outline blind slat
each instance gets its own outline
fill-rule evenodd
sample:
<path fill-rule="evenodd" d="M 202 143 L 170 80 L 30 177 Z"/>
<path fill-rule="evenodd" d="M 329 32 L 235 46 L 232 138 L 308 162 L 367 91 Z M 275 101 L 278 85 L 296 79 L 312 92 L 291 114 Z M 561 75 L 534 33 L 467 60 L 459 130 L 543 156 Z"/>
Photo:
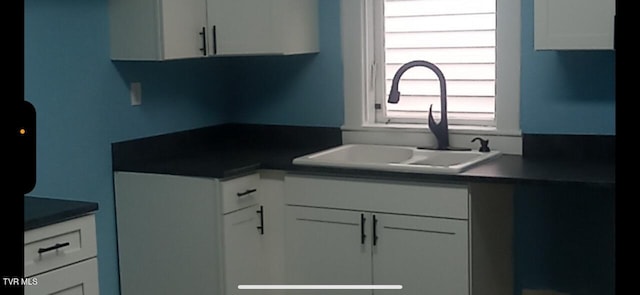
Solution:
<path fill-rule="evenodd" d="M 385 37 L 385 48 L 446 48 L 457 47 L 461 48 L 480 47 L 491 47 L 495 46 L 495 31 L 465 31 L 461 32 L 458 31 L 454 32 L 427 32 L 387 33 Z"/>
<path fill-rule="evenodd" d="M 449 96 L 447 106 L 449 112 L 489 113 L 493 113 L 495 109 L 493 105 L 495 102 L 493 97 L 465 97 Z M 407 96 L 402 98 L 398 104 L 389 104 L 387 109 L 391 111 L 421 111 L 428 112 L 430 104 L 433 104 L 433 111 L 440 111 L 441 108 L 439 96 Z"/>
<path fill-rule="evenodd" d="M 495 96 L 495 81 L 464 81 L 448 80 L 446 84 L 447 96 Z M 440 91 L 439 82 L 436 80 L 403 80 L 400 82 L 399 89 L 401 95 L 440 95 Z M 391 80 L 386 80 L 387 88 L 390 90 Z"/>
<path fill-rule="evenodd" d="M 484 1 L 470 0 L 442 0 L 420 1 L 393 1 L 387 0 L 385 3 L 385 16 L 389 16 L 393 17 L 398 16 L 429 15 L 455 14 L 495 12 L 495 0 Z"/>
<path fill-rule="evenodd" d="M 478 14 L 476 15 L 456 15 L 434 16 L 406 17 L 386 18 L 385 23 L 385 30 L 387 33 L 396 32 L 404 32 L 453 31 L 476 30 L 495 30 L 495 14 Z"/>
<path fill-rule="evenodd" d="M 478 80 L 495 79 L 495 65 L 492 63 L 486 63 L 484 64 L 441 64 L 439 67 L 448 81 L 455 80 Z M 436 75 L 431 70 L 424 68 L 415 68 L 404 73 L 402 80 L 431 79 L 437 79 Z M 401 64 L 391 64 L 387 63 L 385 71 L 387 79 L 392 79 Z"/>
<path fill-rule="evenodd" d="M 387 49 L 385 60 L 387 64 L 403 64 L 412 60 L 427 60 L 440 66 L 441 64 L 454 63 L 458 64 L 463 63 L 495 63 L 495 48 L 450 48 L 444 49 L 440 48 L 434 49 L 425 49 L 409 48 L 407 49 Z"/>

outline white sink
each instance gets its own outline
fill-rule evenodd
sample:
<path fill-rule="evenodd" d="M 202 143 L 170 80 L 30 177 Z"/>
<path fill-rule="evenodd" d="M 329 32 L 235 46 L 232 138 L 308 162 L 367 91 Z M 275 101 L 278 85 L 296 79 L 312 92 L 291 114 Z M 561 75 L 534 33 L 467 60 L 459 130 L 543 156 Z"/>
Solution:
<path fill-rule="evenodd" d="M 319 152 L 299 157 L 293 160 L 293 164 L 300 165 L 353 168 L 389 171 L 425 173 L 453 174 L 462 172 L 472 166 L 500 156 L 502 152 L 496 151 L 487 152 L 471 151 L 446 151 L 419 149 L 414 147 L 364 144 L 347 144 Z"/>

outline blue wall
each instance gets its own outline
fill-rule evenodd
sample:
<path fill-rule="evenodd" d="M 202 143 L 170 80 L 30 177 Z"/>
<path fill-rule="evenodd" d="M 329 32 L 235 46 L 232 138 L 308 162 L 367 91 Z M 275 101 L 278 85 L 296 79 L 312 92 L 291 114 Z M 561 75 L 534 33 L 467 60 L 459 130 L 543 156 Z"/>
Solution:
<path fill-rule="evenodd" d="M 221 61 L 184 61 L 164 63 L 113 64 L 109 58 L 107 0 L 86 0 L 82 1 L 64 0 L 25 0 L 25 59 L 24 78 L 25 99 L 35 106 L 37 113 L 37 182 L 32 194 L 37 196 L 94 201 L 100 203 L 97 218 L 99 269 L 101 295 L 118 294 L 116 242 L 110 146 L 112 142 L 211 125 L 227 121 L 224 102 L 216 94 L 221 93 L 223 84 L 219 77 Z M 129 100 L 128 81 L 142 81 L 143 106 L 132 107 Z"/>
<path fill-rule="evenodd" d="M 615 192 L 609 188 L 594 186 L 556 185 L 518 185 L 514 199 L 515 247 L 515 294 L 520 295 L 521 289 L 553 289 L 573 295 L 615 295 Z"/>
<path fill-rule="evenodd" d="M 94 201 L 100 204 L 98 219 L 101 295 L 118 294 L 116 240 L 111 167 L 110 144 L 117 141 L 178 131 L 227 122 L 260 123 L 339 127 L 343 121 L 343 108 L 339 13 L 339 0 L 321 0 L 321 53 L 286 57 L 242 57 L 161 62 L 110 62 L 109 55 L 107 0 L 69 1 L 25 0 L 25 96 L 36 107 L 38 120 L 37 183 L 32 195 Z M 536 186 L 520 186 L 516 198 L 516 289 L 542 287 L 556 288 L 576 294 L 612 294 L 613 198 L 598 190 L 573 191 L 568 188 L 552 188 Z M 533 52 L 532 0 L 523 0 L 521 128 L 526 133 L 615 134 L 614 53 L 608 52 Z M 142 82 L 143 105 L 130 107 L 128 84 L 134 81 Z M 594 230 L 590 236 L 586 229 Z"/>
<path fill-rule="evenodd" d="M 521 68 L 521 128 L 524 133 L 555 134 L 588 134 L 615 135 L 615 53 L 611 51 L 534 51 L 533 22 L 533 0 L 522 0 L 522 45 Z"/>
<path fill-rule="evenodd" d="M 340 33 L 340 0 L 320 0 L 320 53 L 300 56 L 266 57 L 235 57 L 233 69 L 229 71 L 233 85 L 228 93 L 233 102 L 232 110 L 235 121 L 241 123 L 254 123 L 317 126 L 340 127 L 344 121 L 343 84 Z"/>

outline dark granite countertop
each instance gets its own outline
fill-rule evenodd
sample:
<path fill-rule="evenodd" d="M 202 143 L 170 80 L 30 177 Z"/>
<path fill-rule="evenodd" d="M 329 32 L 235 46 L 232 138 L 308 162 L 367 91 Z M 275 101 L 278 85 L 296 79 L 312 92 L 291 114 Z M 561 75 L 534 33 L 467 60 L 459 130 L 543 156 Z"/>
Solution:
<path fill-rule="evenodd" d="M 53 224 L 78 217 L 98 210 L 98 204 L 91 202 L 69 200 L 55 199 L 29 196 L 25 196 L 24 201 L 24 229 L 25 231 Z"/>
<path fill-rule="evenodd" d="M 319 151 L 342 144 L 339 128 L 294 127 L 288 126 L 241 125 L 224 125 L 171 135 L 167 135 L 113 144 L 112 148 L 114 160 L 113 167 L 114 171 L 124 171 L 221 178 L 227 178 L 247 174 L 259 169 L 273 169 L 296 173 L 396 179 L 426 181 L 469 182 L 538 183 L 560 183 L 615 186 L 615 161 L 608 159 L 595 159 L 591 160 L 541 157 L 529 158 L 513 155 L 503 155 L 497 159 L 473 167 L 459 174 L 448 175 L 440 174 L 408 173 L 294 165 L 291 161 L 296 157 Z M 150 147 L 155 147 L 156 155 L 148 154 Z M 172 147 L 173 151 L 163 148 Z"/>
<path fill-rule="evenodd" d="M 481 164 L 472 167 L 462 173 L 449 175 L 445 174 L 414 173 L 398 172 L 374 171 L 359 169 L 328 168 L 322 167 L 303 167 L 295 165 L 283 165 L 282 169 L 296 173 L 349 176 L 354 177 L 373 177 L 389 179 L 398 179 L 420 181 L 462 182 L 466 183 L 475 182 L 486 182 L 516 184 L 521 183 L 537 184 L 548 183 L 608 186 L 615 186 L 615 164 L 606 161 L 598 162 L 587 162 L 534 159 L 528 159 L 515 155 L 502 155 L 497 159 Z"/>

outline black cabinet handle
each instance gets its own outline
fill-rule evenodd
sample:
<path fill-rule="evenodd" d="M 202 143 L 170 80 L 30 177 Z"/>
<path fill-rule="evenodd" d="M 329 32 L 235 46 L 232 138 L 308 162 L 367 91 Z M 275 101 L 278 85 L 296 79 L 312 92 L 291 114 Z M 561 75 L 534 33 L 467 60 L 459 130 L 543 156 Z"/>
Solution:
<path fill-rule="evenodd" d="M 242 197 L 248 195 L 257 191 L 257 189 L 249 189 L 244 192 L 238 192 L 237 195 L 238 197 Z"/>
<path fill-rule="evenodd" d="M 264 235 L 264 211 L 263 206 L 260 206 L 260 210 L 255 211 L 259 214 L 260 214 L 260 226 L 257 226 L 257 228 L 260 232 L 261 235 Z"/>
<path fill-rule="evenodd" d="M 213 40 L 212 38 L 213 46 L 213 54 L 216 55 L 217 53 L 217 32 L 215 24 L 212 28 L 212 34 Z"/>
<path fill-rule="evenodd" d="M 364 214 L 361 214 L 361 244 L 363 244 L 364 245 L 366 237 L 365 230 L 365 225 L 366 217 L 365 219 Z"/>
<path fill-rule="evenodd" d="M 69 241 L 64 243 L 57 243 L 54 245 L 50 247 L 44 248 L 39 248 L 38 250 L 38 254 L 40 254 L 51 251 L 59 249 L 70 245 Z"/>
<path fill-rule="evenodd" d="M 204 56 L 207 56 L 207 50 L 206 33 L 206 28 L 204 27 L 202 27 L 202 31 L 199 33 L 202 37 L 202 41 L 203 45 L 201 49 L 200 47 L 200 51 L 202 51 Z"/>
<path fill-rule="evenodd" d="M 373 215 L 373 246 L 376 246 L 377 244 L 378 237 L 377 234 L 377 228 L 378 218 L 377 220 L 376 215 Z"/>

